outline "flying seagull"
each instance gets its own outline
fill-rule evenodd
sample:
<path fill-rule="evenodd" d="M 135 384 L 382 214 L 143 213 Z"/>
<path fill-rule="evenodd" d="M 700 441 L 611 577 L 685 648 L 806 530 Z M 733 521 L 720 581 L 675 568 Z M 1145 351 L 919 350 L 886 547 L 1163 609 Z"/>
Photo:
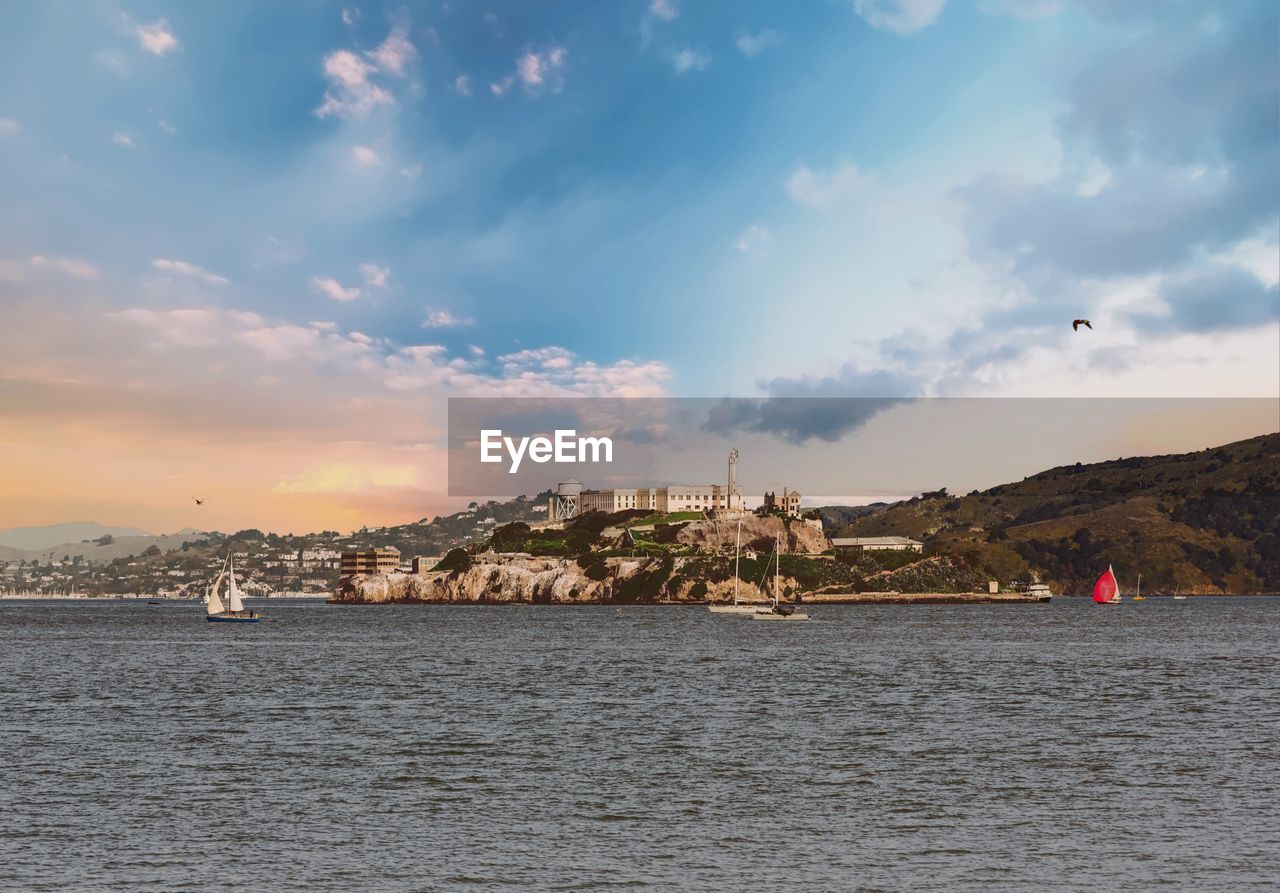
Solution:
<path fill-rule="evenodd" d="M 199 498 L 193 497 L 192 497 L 196 505 L 198 506 L 203 504 L 205 500 Z"/>
<path fill-rule="evenodd" d="M 1072 324 L 1073 328 L 1073 331 L 1078 331 L 1078 328 L 1082 325 L 1092 330 L 1091 322 L 1087 319 L 1075 319 Z"/>

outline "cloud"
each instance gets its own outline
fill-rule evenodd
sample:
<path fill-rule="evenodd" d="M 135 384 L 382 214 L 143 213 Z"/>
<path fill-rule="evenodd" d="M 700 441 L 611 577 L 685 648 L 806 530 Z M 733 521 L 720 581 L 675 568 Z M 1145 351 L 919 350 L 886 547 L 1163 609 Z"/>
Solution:
<path fill-rule="evenodd" d="M 704 50 L 695 48 L 684 48 L 668 54 L 668 60 L 676 74 L 681 75 L 691 71 L 704 70 L 709 67 L 712 61 L 711 55 Z"/>
<path fill-rule="evenodd" d="M 313 287 L 330 299 L 341 302 L 348 302 L 358 299 L 363 294 L 358 287 L 345 287 L 333 277 L 312 277 L 311 282 Z"/>
<path fill-rule="evenodd" d="M 471 326 L 475 324 L 475 320 L 468 317 L 463 318 L 457 317 L 447 310 L 436 310 L 430 312 L 421 324 L 425 328 L 431 328 L 435 329 Z"/>
<path fill-rule="evenodd" d="M 352 156 L 356 164 L 361 167 L 370 167 L 380 165 L 384 162 L 376 150 L 370 147 L 362 145 L 358 145 L 352 148 Z"/>
<path fill-rule="evenodd" d="M 158 128 L 167 133 L 172 135 L 178 133 L 178 128 L 167 121 L 163 119 L 159 119 L 156 123 Z"/>
<path fill-rule="evenodd" d="M 370 263 L 362 263 L 359 267 L 359 271 L 367 287 L 372 288 L 386 288 L 389 284 L 391 273 L 390 268 Z"/>
<path fill-rule="evenodd" d="M 162 56 L 177 51 L 180 47 L 179 41 L 173 34 L 167 21 L 161 19 L 149 24 L 136 26 L 134 33 L 142 49 L 156 56 Z"/>
<path fill-rule="evenodd" d="M 1058 124 L 1071 150 L 1108 175 L 1088 189 L 1069 172 L 1042 182 L 989 174 L 956 191 L 971 248 L 980 257 L 1008 264 L 1024 279 L 1067 284 L 1081 277 L 1129 276 L 1169 270 L 1202 254 L 1247 238 L 1276 217 L 1275 195 L 1280 194 L 1280 144 L 1273 123 L 1280 96 L 1275 76 L 1275 4 L 1260 4 L 1209 41 L 1193 26 L 1151 12 L 1152 23 L 1127 45 L 1084 59 Z"/>
<path fill-rule="evenodd" d="M 341 9 L 341 19 L 344 24 L 348 26 L 353 26 L 360 20 L 361 12 L 359 8 L 353 7 Z"/>
<path fill-rule="evenodd" d="M 1236 266 L 1215 265 L 1206 268 L 1193 270 L 1171 277 L 1159 286 L 1158 294 L 1163 306 L 1155 312 L 1142 310 L 1130 314 L 1131 321 L 1144 329 L 1159 333 L 1190 332 L 1202 333 L 1236 329 L 1246 329 L 1270 323 L 1280 324 L 1280 287 L 1274 282 L 1265 282 L 1257 276 Z"/>
<path fill-rule="evenodd" d="M 557 46 L 548 48 L 540 52 L 528 51 L 516 61 L 516 71 L 527 92 L 535 93 L 548 86 L 553 92 L 558 92 L 564 88 L 563 70 L 568 52 L 562 47 Z"/>
<path fill-rule="evenodd" d="M 945 4 L 945 0 L 853 0 L 855 12 L 873 27 L 891 31 L 900 35 L 909 36 L 933 24 L 940 15 Z"/>
<path fill-rule="evenodd" d="M 111 142 L 119 147 L 128 148 L 134 148 L 136 144 L 131 134 L 125 131 L 115 131 L 111 138 Z"/>
<path fill-rule="evenodd" d="M 394 76 L 403 76 L 408 65 L 417 57 L 417 51 L 408 38 L 406 29 L 396 26 L 374 50 L 368 53 L 379 69 Z"/>
<path fill-rule="evenodd" d="M 211 272 L 199 266 L 181 260 L 163 259 L 159 258 L 153 260 L 151 265 L 154 269 L 188 276 L 213 285 L 225 285 L 230 282 L 227 278 Z"/>
<path fill-rule="evenodd" d="M 19 122 L 13 119 L 0 117 L 0 136 L 12 135 L 20 132 L 22 128 Z"/>
<path fill-rule="evenodd" d="M 778 45 L 780 41 L 780 34 L 772 29 L 765 29 L 753 34 L 740 29 L 735 33 L 734 42 L 739 51 L 747 58 L 754 58 L 765 51 Z"/>
<path fill-rule="evenodd" d="M 802 163 L 797 166 L 785 180 L 785 189 L 794 201 L 807 206 L 817 208 L 828 206 L 843 199 L 856 192 L 872 179 L 864 174 L 851 162 L 839 162 L 828 170 L 815 170 Z"/>
<path fill-rule="evenodd" d="M 677 4 L 671 0 L 652 0 L 648 8 L 648 13 L 655 18 L 660 20 L 669 22 L 677 18 L 679 14 L 679 9 Z"/>
<path fill-rule="evenodd" d="M 756 224 L 751 224 L 734 240 L 734 248 L 741 253 L 756 256 L 764 256 L 767 252 L 772 236 L 769 230 L 763 226 Z"/>
<path fill-rule="evenodd" d="M 96 280 L 101 278 L 101 272 L 89 262 L 73 258 L 41 255 L 32 255 L 27 260 L 27 264 L 31 267 L 39 270 L 52 272 L 83 280 Z"/>
<path fill-rule="evenodd" d="M 317 116 L 323 118 L 334 115 L 357 118 L 365 117 L 378 106 L 394 104 L 394 99 L 390 92 L 369 80 L 378 69 L 349 50 L 338 50 L 325 57 L 322 70 L 330 86 L 325 92 L 322 104 L 314 111 Z"/>
<path fill-rule="evenodd" d="M 458 95 L 466 97 L 471 95 L 471 78 L 466 75 L 458 75 L 452 84 L 452 88 Z"/>

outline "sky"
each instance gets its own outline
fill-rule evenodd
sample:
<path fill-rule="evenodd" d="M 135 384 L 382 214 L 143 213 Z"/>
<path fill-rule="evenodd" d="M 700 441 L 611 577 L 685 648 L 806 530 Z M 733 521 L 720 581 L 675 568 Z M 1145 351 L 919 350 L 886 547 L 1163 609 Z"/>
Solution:
<path fill-rule="evenodd" d="M 0 111 L 0 527 L 89 520 L 154 529 L 338 530 L 415 520 L 459 506 L 447 493 L 445 411 L 448 396 L 569 397 L 1280 397 L 1280 137 L 1276 3 L 1265 0 L 900 0 L 359 3 L 52 1 L 6 9 Z"/>

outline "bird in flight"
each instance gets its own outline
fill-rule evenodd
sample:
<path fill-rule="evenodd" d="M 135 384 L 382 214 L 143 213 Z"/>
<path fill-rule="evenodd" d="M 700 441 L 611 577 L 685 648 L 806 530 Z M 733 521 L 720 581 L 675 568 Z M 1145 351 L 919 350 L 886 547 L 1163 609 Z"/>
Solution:
<path fill-rule="evenodd" d="M 1073 331 L 1078 331 L 1079 327 L 1082 325 L 1092 330 L 1091 322 L 1087 319 L 1074 319 L 1072 324 L 1073 328 Z"/>
<path fill-rule="evenodd" d="M 196 497 L 192 497 L 196 505 L 198 506 L 203 504 L 205 500 Z"/>

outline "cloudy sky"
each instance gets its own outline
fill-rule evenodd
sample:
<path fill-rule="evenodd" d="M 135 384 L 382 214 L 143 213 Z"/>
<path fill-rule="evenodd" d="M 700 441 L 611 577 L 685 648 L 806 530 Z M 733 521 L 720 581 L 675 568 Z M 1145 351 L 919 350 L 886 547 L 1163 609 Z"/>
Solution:
<path fill-rule="evenodd" d="M 88 519 L 165 531 L 183 526 L 304 530 L 412 520 L 453 507 L 444 490 L 446 396 L 1276 396 L 1280 388 L 1280 183 L 1276 4 L 1270 0 L 815 0 L 809 3 L 687 2 L 175 3 L 53 0 L 10 7 L 0 41 L 8 71 L 0 92 L 0 526 Z M 1094 331 L 1071 332 L 1072 318 L 1090 317 Z"/>

